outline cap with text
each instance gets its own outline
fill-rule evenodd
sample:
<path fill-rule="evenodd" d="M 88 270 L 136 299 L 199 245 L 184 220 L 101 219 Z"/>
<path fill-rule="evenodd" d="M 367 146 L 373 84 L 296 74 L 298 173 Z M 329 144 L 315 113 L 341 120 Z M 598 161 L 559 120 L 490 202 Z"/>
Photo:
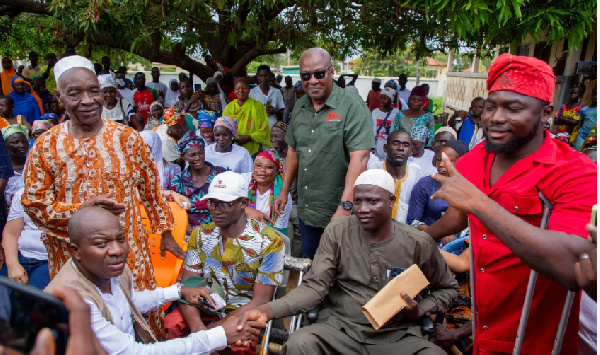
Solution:
<path fill-rule="evenodd" d="M 231 171 L 226 171 L 215 176 L 209 185 L 208 194 L 204 195 L 201 200 L 213 199 L 221 201 L 230 202 L 240 198 L 247 198 L 248 194 L 248 182 L 242 175 Z"/>

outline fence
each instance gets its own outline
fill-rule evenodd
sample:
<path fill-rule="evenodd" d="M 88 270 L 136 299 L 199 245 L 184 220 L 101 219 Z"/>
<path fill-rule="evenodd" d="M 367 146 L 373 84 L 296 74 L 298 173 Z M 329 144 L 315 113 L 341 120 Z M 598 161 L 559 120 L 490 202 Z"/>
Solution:
<path fill-rule="evenodd" d="M 447 74 L 446 85 L 443 97 L 443 112 L 449 112 L 451 113 L 456 110 L 463 110 L 468 111 L 471 101 L 476 97 L 480 96 L 486 99 L 487 95 L 486 85 L 487 75 L 486 73 L 471 73 L 451 72 Z"/>

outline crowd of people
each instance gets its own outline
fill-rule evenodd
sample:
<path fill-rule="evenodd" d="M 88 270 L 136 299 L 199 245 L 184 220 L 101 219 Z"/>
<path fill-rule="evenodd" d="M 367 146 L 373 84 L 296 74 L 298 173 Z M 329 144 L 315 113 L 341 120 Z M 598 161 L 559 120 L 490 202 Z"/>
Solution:
<path fill-rule="evenodd" d="M 228 348 L 236 354 L 255 354 L 260 343 L 259 335 L 268 320 L 287 317 L 321 307 L 317 322 L 293 332 L 281 350 L 287 354 L 369 353 L 443 354 L 458 351 L 476 354 L 512 354 L 531 269 L 539 273 L 521 354 L 550 354 L 568 290 L 577 290 L 562 342 L 561 354 L 596 354 L 596 225 L 587 225 L 597 198 L 596 145 L 596 108 L 595 69 L 571 90 L 570 100 L 555 111 L 552 102 L 556 78 L 548 64 L 534 58 L 505 54 L 496 58 L 487 76 L 488 98 L 474 97 L 468 111 L 455 111 L 446 126 L 436 126 L 428 84 L 407 88 L 407 75 L 384 83 L 376 77 L 365 101 L 356 90 L 357 75 L 342 75 L 335 81 L 331 56 L 322 48 L 310 48 L 300 58 L 300 81 L 294 85 L 291 77 L 276 76 L 267 65 L 259 66 L 255 77 L 239 76 L 228 87 L 224 74 L 230 69 L 208 56 L 204 59 L 216 74 L 204 79 L 204 90 L 194 90 L 187 74 L 161 84 L 159 68 L 152 68 L 150 83 L 142 72 L 127 80 L 125 67 L 113 72 L 109 56 L 96 65 L 70 51 L 59 60 L 53 53 L 47 55 L 48 68 L 41 69 L 37 52 L 29 53 L 30 64 L 18 74 L 11 59 L 3 57 L 0 78 L 0 175 L 2 238 L 0 275 L 60 295 L 63 288 L 74 288 L 89 309 L 90 325 L 100 350 L 111 354 L 210 353 Z M 377 331 L 360 309 L 392 280 L 392 273 L 417 265 L 430 285 L 415 298 L 401 292 L 405 307 Z M 157 288 L 148 238 L 149 233 L 161 235 L 160 250 L 184 260 L 177 284 Z M 301 285 L 274 301 L 273 297 L 284 276 L 284 265 L 294 244 L 301 244 L 301 256 L 313 262 Z M 186 250 L 176 243 L 170 200 L 187 210 Z M 441 315 L 446 319 L 424 333 L 422 320 Z M 539 194 L 553 206 L 547 225 L 541 224 L 544 209 Z M 151 223 L 148 231 L 141 224 L 142 209 Z M 554 116 L 555 134 L 546 129 Z M 159 308 L 176 300 L 174 308 Z M 448 248 L 459 244 L 458 253 Z"/>

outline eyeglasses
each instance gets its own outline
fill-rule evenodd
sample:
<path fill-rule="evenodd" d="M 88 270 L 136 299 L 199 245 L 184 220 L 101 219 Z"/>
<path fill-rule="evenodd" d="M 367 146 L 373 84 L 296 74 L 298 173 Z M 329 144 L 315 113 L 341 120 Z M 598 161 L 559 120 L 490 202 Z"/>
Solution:
<path fill-rule="evenodd" d="M 219 210 L 222 212 L 228 212 L 233 205 L 237 203 L 239 199 L 229 202 L 214 200 L 210 199 L 206 201 L 206 205 L 209 210 Z"/>
<path fill-rule="evenodd" d="M 332 67 L 331 66 L 327 68 L 328 69 L 312 72 L 304 72 L 300 73 L 300 78 L 301 76 L 302 81 L 309 81 L 313 75 L 318 80 L 320 80 L 324 78 L 326 74 Z"/>

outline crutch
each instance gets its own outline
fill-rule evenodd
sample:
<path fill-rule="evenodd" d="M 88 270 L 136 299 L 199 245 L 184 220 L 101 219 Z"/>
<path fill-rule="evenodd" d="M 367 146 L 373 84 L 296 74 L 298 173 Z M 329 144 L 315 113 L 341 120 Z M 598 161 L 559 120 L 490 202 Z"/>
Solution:
<path fill-rule="evenodd" d="M 538 273 L 533 270 L 530 273 L 527 290 L 517 333 L 513 355 L 518 355 L 520 354 L 527 324 L 529 311 L 531 307 L 534 291 Z M 561 317 L 555 339 L 553 349 L 551 354 L 555 355 L 559 354 L 567 324 L 570 311 L 573 301 L 575 293 L 569 290 L 562 310 Z M 539 191 L 538 193 L 543 206 L 543 213 L 540 228 L 545 231 L 548 228 L 549 220 L 553 207 L 550 201 Z"/>

